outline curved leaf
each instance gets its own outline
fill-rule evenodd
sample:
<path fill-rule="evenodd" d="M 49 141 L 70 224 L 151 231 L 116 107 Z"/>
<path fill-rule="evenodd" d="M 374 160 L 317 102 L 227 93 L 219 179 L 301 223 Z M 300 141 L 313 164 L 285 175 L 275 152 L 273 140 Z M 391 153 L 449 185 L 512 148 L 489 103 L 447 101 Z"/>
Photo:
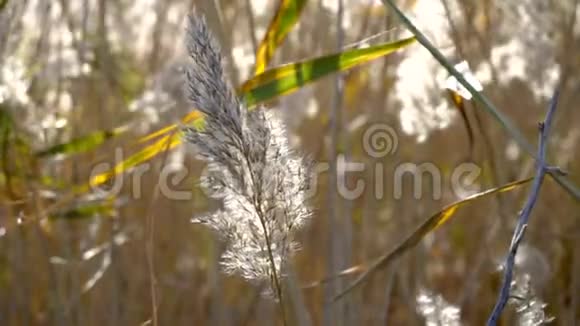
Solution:
<path fill-rule="evenodd" d="M 365 48 L 353 49 L 334 54 L 294 63 L 284 65 L 268 70 L 263 73 L 252 78 L 244 83 L 240 88 L 242 95 L 248 106 L 252 106 L 258 103 L 266 101 L 279 96 L 288 94 L 295 91 L 301 87 L 329 74 L 348 70 L 354 67 L 394 52 L 411 44 L 416 40 L 413 36 L 399 41 L 381 44 Z"/>
<path fill-rule="evenodd" d="M 470 155 L 473 155 L 474 147 L 474 133 L 469 120 L 465 106 L 465 101 L 458 93 L 454 91 L 448 90 L 448 94 L 452 102 L 457 109 L 460 113 L 467 133 L 468 139 L 468 143 Z"/>
<path fill-rule="evenodd" d="M 139 143 L 146 142 L 153 139 L 166 134 L 176 129 L 178 125 L 176 124 L 172 124 L 147 135 L 139 139 Z M 186 124 L 192 122 L 192 121 L 196 121 L 202 117 L 201 113 L 198 111 L 194 110 L 190 112 L 187 115 L 181 119 L 182 123 Z"/>
<path fill-rule="evenodd" d="M 47 149 L 37 152 L 35 155 L 40 158 L 57 155 L 67 155 L 76 154 L 92 150 L 102 144 L 106 141 L 123 133 L 129 129 L 126 125 L 112 130 L 102 130 L 77 138 L 65 143 L 55 145 Z"/>
<path fill-rule="evenodd" d="M 424 222 L 409 236 L 393 249 L 376 259 L 369 265 L 368 269 L 364 272 L 342 292 L 333 299 L 338 300 L 360 285 L 374 273 L 387 267 L 392 261 L 401 256 L 410 249 L 414 247 L 428 234 L 447 222 L 455 214 L 458 209 L 466 204 L 476 200 L 496 193 L 500 193 L 510 191 L 530 182 L 533 178 L 527 178 L 503 185 L 503 186 L 490 189 L 473 195 L 449 205 L 444 208 L 430 217 Z"/>
<path fill-rule="evenodd" d="M 269 25 L 266 33 L 257 50 L 256 57 L 255 74 L 257 75 L 264 72 L 276 49 L 282 42 L 287 34 L 298 20 L 299 16 L 306 4 L 306 0 L 281 0 L 279 4 L 275 15 Z"/>
<path fill-rule="evenodd" d="M 122 173 L 140 164 L 149 160 L 154 157 L 159 153 L 173 148 L 180 144 L 181 140 L 179 133 L 175 132 L 164 136 L 146 148 L 134 154 L 125 160 L 115 165 L 113 169 L 95 176 L 90 179 L 90 186 L 94 187 L 104 183 L 114 176 Z"/>
<path fill-rule="evenodd" d="M 165 150 L 169 150 L 174 148 L 180 144 L 181 140 L 177 131 L 177 124 L 172 124 L 139 139 L 139 143 L 148 141 L 156 138 L 161 137 L 152 144 L 147 146 L 143 149 L 126 159 L 118 163 L 110 170 L 92 177 L 89 182 L 90 186 L 94 187 L 104 183 L 115 175 L 123 173 L 128 170 L 149 160 Z M 194 125 L 199 125 L 203 120 L 200 112 L 194 110 L 182 118 L 182 123 L 189 123 L 193 122 Z"/>

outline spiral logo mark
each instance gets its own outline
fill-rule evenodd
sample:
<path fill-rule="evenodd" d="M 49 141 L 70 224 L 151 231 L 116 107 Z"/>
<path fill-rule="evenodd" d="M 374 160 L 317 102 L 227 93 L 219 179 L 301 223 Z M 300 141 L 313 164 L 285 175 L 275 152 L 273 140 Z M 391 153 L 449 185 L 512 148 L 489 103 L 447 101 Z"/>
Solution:
<path fill-rule="evenodd" d="M 396 152 L 398 145 L 398 136 L 393 128 L 385 124 L 374 124 L 366 130 L 363 136 L 363 147 L 366 153 L 374 158 L 381 158 Z"/>

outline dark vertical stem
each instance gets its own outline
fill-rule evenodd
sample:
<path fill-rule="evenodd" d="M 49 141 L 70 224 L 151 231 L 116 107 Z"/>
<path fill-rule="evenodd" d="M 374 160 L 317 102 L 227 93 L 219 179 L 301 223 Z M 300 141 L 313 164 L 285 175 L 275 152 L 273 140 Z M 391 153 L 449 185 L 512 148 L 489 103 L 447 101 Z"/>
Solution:
<path fill-rule="evenodd" d="M 328 273 L 332 275 L 339 271 L 342 266 L 342 258 L 344 253 L 340 252 L 342 233 L 341 221 L 338 216 L 339 208 L 342 202 L 339 197 L 337 184 L 338 176 L 337 165 L 338 149 L 340 148 L 341 118 L 343 87 L 343 81 L 342 77 L 339 73 L 335 79 L 335 88 L 330 117 L 330 122 L 331 142 L 329 151 L 330 171 L 328 190 L 328 243 L 329 256 L 328 267 Z M 325 290 L 324 315 L 324 325 L 339 325 L 343 322 L 344 312 L 344 305 L 342 302 L 332 303 L 332 299 L 335 294 L 341 291 L 341 279 L 333 279 L 328 284 Z M 342 26 L 343 20 L 343 0 L 338 0 L 338 9 L 336 19 L 336 44 L 339 51 L 342 47 L 344 38 Z"/>
<path fill-rule="evenodd" d="M 159 184 L 160 180 L 158 180 L 153 191 L 153 196 L 147 210 L 146 229 L 145 245 L 146 253 L 147 267 L 148 271 L 151 301 L 151 308 L 152 312 L 151 322 L 153 326 L 158 326 L 158 310 L 157 287 L 157 282 L 155 274 L 155 259 L 154 255 L 155 253 L 154 249 L 155 233 L 155 215 L 154 208 L 160 194 L 160 186 Z M 163 160 L 161 166 L 162 170 L 167 161 L 169 153 L 169 148 L 171 144 L 171 140 L 175 132 L 175 131 L 169 135 L 164 150 Z"/>
<path fill-rule="evenodd" d="M 498 299 L 494 308 L 487 322 L 487 326 L 495 326 L 497 323 L 509 299 L 515 261 L 515 257 L 517 253 L 519 245 L 525 234 L 533 207 L 537 201 L 543 180 L 549 168 L 546 164 L 546 150 L 550 128 L 558 100 L 558 91 L 556 91 L 552 99 L 544 122 L 540 124 L 539 146 L 536 164 L 536 172 L 531 191 L 524 207 L 520 214 L 516 227 L 513 234 L 512 240 L 504 268 L 504 276 Z"/>
<path fill-rule="evenodd" d="M 352 212 L 353 201 L 349 200 L 341 201 L 343 204 L 339 219 L 340 234 L 341 234 L 339 245 L 340 251 L 340 269 L 342 270 L 352 264 L 352 251 L 353 235 L 352 220 L 351 216 Z M 350 117 L 346 113 L 344 102 L 344 78 L 342 74 L 337 74 L 335 81 L 335 104 L 341 113 L 341 129 L 338 130 L 342 135 L 342 128 L 348 125 Z M 344 0 L 338 0 L 337 27 L 337 40 L 336 45 L 337 51 L 343 51 L 345 42 L 345 32 L 343 27 L 344 15 Z M 359 310 L 355 308 L 355 301 L 353 296 L 345 299 L 342 308 L 344 325 L 354 325 L 359 323 L 356 320 L 355 313 Z M 349 161 L 351 154 L 351 147 L 349 133 L 345 132 L 342 138 L 345 161 Z M 341 291 L 343 287 L 341 283 L 340 287 Z"/>

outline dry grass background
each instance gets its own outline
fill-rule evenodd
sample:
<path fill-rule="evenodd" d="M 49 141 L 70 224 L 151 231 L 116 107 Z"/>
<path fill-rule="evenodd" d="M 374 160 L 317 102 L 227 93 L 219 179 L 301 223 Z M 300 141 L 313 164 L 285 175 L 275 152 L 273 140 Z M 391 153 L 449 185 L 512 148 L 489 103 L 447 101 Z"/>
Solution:
<path fill-rule="evenodd" d="M 250 76 L 256 47 L 276 9 L 276 2 L 252 0 L 240 1 L 8 0 L 0 13 L 0 59 L 3 76 L 0 109 L 13 117 L 11 138 L 3 142 L 0 184 L 0 325 L 139 325 L 152 321 L 150 273 L 155 272 L 158 325 L 270 325 L 281 324 L 274 301 L 260 296 L 261 289 L 219 271 L 219 257 L 224 245 L 208 229 L 188 222 L 193 215 L 217 207 L 196 186 L 203 165 L 195 160 L 191 149 L 184 145 L 152 160 L 137 185 L 127 173 L 121 190 L 112 203 L 100 200 L 94 191 L 79 195 L 50 212 L 75 186 L 85 184 L 97 164 L 114 161 L 119 148 L 126 159 L 134 150 L 138 138 L 176 121 L 191 109 L 183 99 L 181 66 L 187 62 L 183 42 L 185 16 L 196 6 L 218 38 L 228 62 L 227 71 L 235 86 Z M 533 174 L 533 163 L 487 113 L 467 102 L 466 111 L 474 131 L 474 147 L 470 150 L 465 125 L 441 84 L 442 70 L 419 44 L 343 73 L 344 89 L 337 94 L 332 76 L 268 104 L 287 120 L 295 146 L 318 162 L 329 162 L 335 147 L 355 161 L 384 165 L 386 196 L 378 201 L 369 189 L 352 201 L 329 195 L 329 173 L 322 173 L 312 203 L 315 213 L 310 224 L 299 235 L 301 250 L 293 260 L 285 286 L 291 298 L 288 313 L 291 325 L 418 325 L 426 323 L 417 298 L 423 292 L 459 307 L 463 325 L 483 325 L 493 306 L 500 283 L 498 265 L 507 249 L 517 215 L 527 194 L 525 189 L 483 199 L 460 210 L 449 223 L 426 238 L 420 245 L 338 304 L 329 305 L 329 294 L 323 286 L 301 289 L 305 285 L 353 265 L 364 263 L 395 246 L 422 221 L 448 203 L 460 199 L 445 182 L 441 198 L 433 201 L 430 189 L 414 199 L 411 180 L 406 181 L 402 199 L 393 197 L 391 174 L 399 164 L 431 162 L 438 167 L 447 181 L 454 166 L 469 161 L 483 168 L 478 187 L 488 189 Z M 579 141 L 580 54 L 580 6 L 576 0 L 552 2 L 524 1 L 514 4 L 497 1 L 416 0 L 398 2 L 452 60 L 467 60 L 484 85 L 484 91 L 532 142 L 537 138 L 537 124 L 543 118 L 549 96 L 560 78 L 562 94 L 551 137 L 549 159 L 569 172 L 571 180 L 580 185 Z M 551 179 L 544 184 L 527 233 L 521 273 L 530 274 L 536 297 L 544 301 L 556 325 L 580 324 L 580 205 Z M 276 53 L 272 66 L 333 52 L 337 49 L 336 2 L 310 0 L 297 25 Z M 383 32 L 380 40 L 399 40 L 406 28 L 377 1 L 344 1 L 343 45 Z M 40 157 L 29 154 L 95 131 L 108 130 L 124 125 L 130 130 L 88 152 Z M 385 123 L 397 130 L 398 151 L 377 160 L 362 151 L 362 136 L 366 127 L 375 122 Z M 192 200 L 174 200 L 154 192 L 163 163 L 188 175 L 171 187 L 192 192 Z M 349 186 L 362 179 L 371 184 L 376 176 L 370 170 L 348 175 Z M 513 309 L 507 312 L 503 324 L 512 326 L 517 318 Z M 146 247 L 153 244 L 153 271 L 147 264 Z M 93 202 L 108 209 L 78 210 Z M 337 289 L 348 284 L 348 276 L 333 286 Z M 366 122 L 356 129 L 356 121 Z"/>

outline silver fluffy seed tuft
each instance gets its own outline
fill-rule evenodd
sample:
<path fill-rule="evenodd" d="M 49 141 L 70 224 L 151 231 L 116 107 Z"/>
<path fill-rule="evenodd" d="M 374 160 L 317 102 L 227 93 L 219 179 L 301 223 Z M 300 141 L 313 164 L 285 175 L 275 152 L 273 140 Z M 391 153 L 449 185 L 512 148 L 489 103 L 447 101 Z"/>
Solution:
<path fill-rule="evenodd" d="M 256 282 L 269 281 L 274 275 L 283 276 L 284 264 L 298 246 L 293 240 L 293 232 L 303 226 L 312 213 L 305 202 L 308 183 L 305 161 L 290 148 L 285 128 L 282 121 L 262 107 L 250 111 L 239 100 L 224 76 L 219 48 L 208 30 L 204 19 L 190 16 L 187 37 L 187 48 L 193 62 L 187 69 L 187 87 L 189 100 L 205 117 L 204 128 L 185 127 L 184 133 L 186 141 L 194 145 L 200 158 L 208 163 L 205 175 L 201 183 L 202 187 L 223 201 L 223 207 L 218 211 L 194 218 L 193 222 L 206 224 L 227 242 L 227 248 L 222 257 L 222 264 L 226 272 L 239 275 L 248 280 Z"/>

